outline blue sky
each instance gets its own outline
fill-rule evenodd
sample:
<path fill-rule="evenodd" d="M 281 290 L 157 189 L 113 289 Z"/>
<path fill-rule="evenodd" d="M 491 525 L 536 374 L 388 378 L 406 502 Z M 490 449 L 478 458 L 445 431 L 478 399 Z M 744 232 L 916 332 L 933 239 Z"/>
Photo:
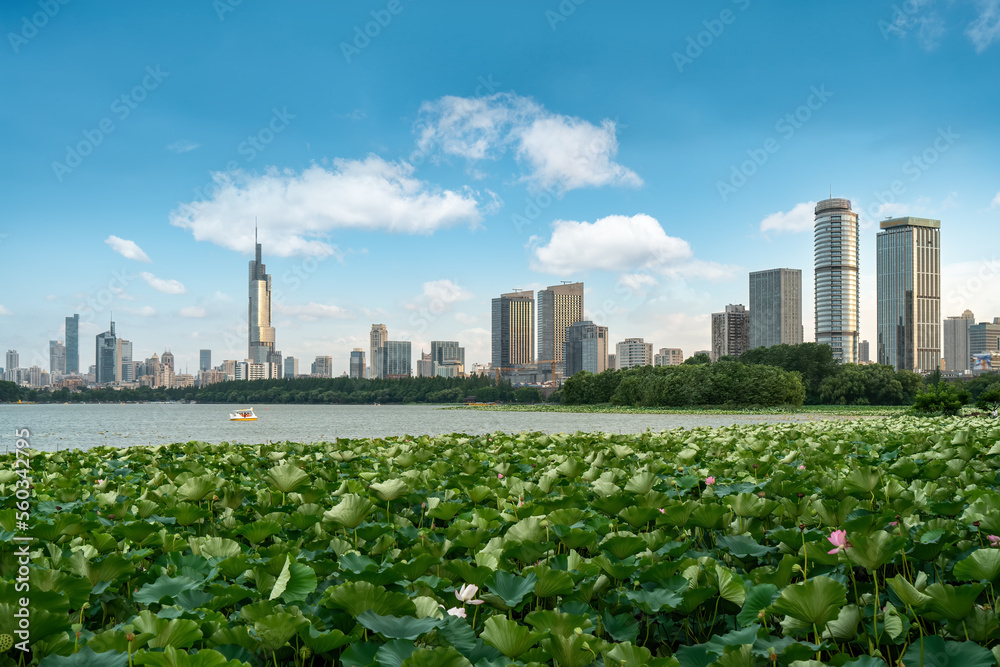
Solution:
<path fill-rule="evenodd" d="M 247 272 L 255 215 L 276 294 L 273 316 L 279 350 L 308 364 L 317 354 L 332 354 L 336 374 L 347 369 L 350 348 L 366 346 L 372 322 L 386 323 L 391 339 L 410 339 L 416 351 L 434 339 L 461 340 L 470 362 L 489 360 L 489 299 L 514 288 L 539 289 L 563 280 L 584 280 L 586 314 L 609 327 L 612 342 L 639 335 L 659 347 L 681 347 L 686 355 L 709 346 L 711 312 L 748 300 L 748 271 L 779 267 L 802 268 L 805 340 L 813 339 L 811 203 L 832 195 L 850 198 L 862 215 L 862 339 L 875 339 L 875 235 L 880 218 L 910 214 L 942 220 L 944 315 L 971 308 L 980 321 L 998 317 L 996 239 L 999 214 L 1000 0 L 913 0 L 909 2 L 767 3 L 751 1 L 601 3 L 594 0 L 466 2 L 238 3 L 83 3 L 46 0 L 3 3 L 0 54 L 0 122 L 5 158 L 0 164 L 0 272 L 0 348 L 19 350 L 22 366 L 47 364 L 47 340 L 61 337 L 64 316 L 81 312 L 81 366 L 93 364 L 93 338 L 114 314 L 119 334 L 133 342 L 137 358 L 173 350 L 180 368 L 196 369 L 198 348 L 212 348 L 214 363 L 246 355 Z"/>

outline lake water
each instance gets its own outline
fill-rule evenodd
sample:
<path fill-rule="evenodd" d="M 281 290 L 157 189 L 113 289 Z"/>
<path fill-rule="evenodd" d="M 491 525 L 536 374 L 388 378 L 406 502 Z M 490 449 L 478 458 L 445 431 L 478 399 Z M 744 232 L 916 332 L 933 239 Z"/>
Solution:
<path fill-rule="evenodd" d="M 396 406 L 352 405 L 284 405 L 256 406 L 257 422 L 229 422 L 228 413 L 245 405 L 151 404 L 0 404 L 0 453 L 14 449 L 14 428 L 29 428 L 31 447 L 48 451 L 71 448 L 88 448 L 101 445 L 128 446 L 192 441 L 257 443 L 288 440 L 295 442 L 331 441 L 335 439 L 429 434 L 540 431 L 551 433 L 583 431 L 617 433 L 633 433 L 651 430 L 757 423 L 800 422 L 823 418 L 816 415 L 700 415 L 497 412 L 474 410 L 452 410 L 426 405 Z"/>

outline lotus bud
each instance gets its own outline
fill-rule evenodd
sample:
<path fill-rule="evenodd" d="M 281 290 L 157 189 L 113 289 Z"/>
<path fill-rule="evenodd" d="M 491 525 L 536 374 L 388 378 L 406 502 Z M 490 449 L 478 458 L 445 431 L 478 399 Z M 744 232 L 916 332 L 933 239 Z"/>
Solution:
<path fill-rule="evenodd" d="M 299 652 L 299 654 L 303 660 L 308 659 L 312 655 L 311 650 L 307 647 L 302 647 Z"/>
<path fill-rule="evenodd" d="M 130 643 L 134 641 L 135 639 L 135 634 L 130 632 L 126 634 L 126 640 Z"/>
<path fill-rule="evenodd" d="M 759 498 L 764 498 L 766 495 L 764 491 L 761 491 L 757 494 Z"/>
<path fill-rule="evenodd" d="M 574 629 L 574 633 L 578 635 L 582 635 L 582 628 L 578 627 L 575 627 Z"/>
<path fill-rule="evenodd" d="M 797 497 L 801 499 L 802 498 L 804 497 L 804 493 L 800 492 L 798 492 L 797 495 Z"/>
<path fill-rule="evenodd" d="M 799 524 L 799 527 L 800 531 L 804 531 L 805 527 L 806 527 L 804 523 L 803 524 Z"/>

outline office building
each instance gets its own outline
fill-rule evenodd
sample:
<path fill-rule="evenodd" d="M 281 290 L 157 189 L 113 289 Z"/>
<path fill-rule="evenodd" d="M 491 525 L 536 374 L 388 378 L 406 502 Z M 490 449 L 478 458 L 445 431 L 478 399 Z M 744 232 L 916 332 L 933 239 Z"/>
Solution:
<path fill-rule="evenodd" d="M 382 363 L 385 379 L 400 379 L 412 376 L 411 357 L 411 341 L 386 341 L 383 350 L 384 357 Z"/>
<path fill-rule="evenodd" d="M 72 317 L 65 317 L 66 374 L 79 374 L 79 314 L 74 314 Z"/>
<path fill-rule="evenodd" d="M 652 347 L 652 343 L 645 343 L 643 338 L 628 338 L 616 344 L 616 368 L 623 369 L 652 365 L 653 360 Z"/>
<path fill-rule="evenodd" d="M 354 348 L 351 353 L 350 358 L 349 377 L 359 379 L 364 379 L 365 377 L 366 364 L 365 353 L 362 348 Z"/>
<path fill-rule="evenodd" d="M 417 363 L 416 376 L 419 377 L 433 377 L 433 366 L 432 357 L 430 353 L 421 352 L 421 356 Z"/>
<path fill-rule="evenodd" d="M 537 339 L 536 358 L 539 364 L 555 362 L 558 369 L 562 371 L 564 350 L 563 343 L 566 338 L 566 331 L 569 326 L 584 320 L 584 287 L 582 281 L 551 286 L 538 292 L 536 301 Z"/>
<path fill-rule="evenodd" d="M 994 352 L 1000 352 L 1000 323 L 995 321 L 992 323 L 983 322 L 969 326 L 969 339 L 970 355 L 982 354 Z"/>
<path fill-rule="evenodd" d="M 66 374 L 66 348 L 61 341 L 55 340 L 50 340 L 49 344 L 50 362 L 50 375 L 54 377 L 58 377 Z"/>
<path fill-rule="evenodd" d="M 564 377 L 568 378 L 581 371 L 587 371 L 594 374 L 602 372 L 607 369 L 608 351 L 608 327 L 595 325 L 592 321 L 580 321 L 566 327 L 563 356 L 564 364 Z"/>
<path fill-rule="evenodd" d="M 684 359 L 682 349 L 678 348 L 661 348 L 658 353 L 654 355 L 653 366 L 674 366 L 683 364 Z"/>
<path fill-rule="evenodd" d="M 199 371 L 204 371 L 212 369 L 211 360 L 211 349 L 201 349 L 199 355 Z"/>
<path fill-rule="evenodd" d="M 7 350 L 6 355 L 4 373 L 4 380 L 17 383 L 17 371 L 19 367 L 19 356 L 16 350 Z"/>
<path fill-rule="evenodd" d="M 829 345 L 832 349 L 834 358 L 843 363 L 856 363 L 858 359 L 859 325 L 859 217 L 851 208 L 851 201 L 844 199 L 829 199 L 818 202 L 815 208 L 814 243 L 815 261 L 815 338 L 817 343 Z"/>
<path fill-rule="evenodd" d="M 430 341 L 430 351 L 432 366 L 431 374 L 435 376 L 460 377 L 465 374 L 465 349 L 456 341 Z"/>
<path fill-rule="evenodd" d="M 262 261 L 261 244 L 257 243 L 255 229 L 255 258 L 249 262 L 248 344 L 248 359 L 254 363 L 272 362 L 272 354 L 275 350 L 275 330 L 271 325 L 271 295 L 272 279 Z"/>
<path fill-rule="evenodd" d="M 608 354 L 606 369 L 616 369 L 617 367 L 616 363 L 617 357 L 613 352 Z"/>
<path fill-rule="evenodd" d="M 749 349 L 760 347 L 769 347 L 782 344 L 796 345 L 803 343 L 801 270 L 797 269 L 778 268 L 749 273 L 749 308 L 750 318 Z"/>
<path fill-rule="evenodd" d="M 316 356 L 311 368 L 311 374 L 315 376 L 324 377 L 332 377 L 332 356 Z"/>
<path fill-rule="evenodd" d="M 492 332 L 491 358 L 493 370 L 505 373 L 507 368 L 531 364 L 534 359 L 534 291 L 515 291 L 492 299 Z"/>
<path fill-rule="evenodd" d="M 960 316 L 950 316 L 944 321 L 943 334 L 943 344 L 944 370 L 952 372 L 962 372 L 971 370 L 971 360 L 970 329 L 975 323 L 974 314 L 968 309 Z"/>
<path fill-rule="evenodd" d="M 284 359 L 283 366 L 283 372 L 284 378 L 291 379 L 297 378 L 299 374 L 298 359 L 293 357 L 288 357 Z"/>
<path fill-rule="evenodd" d="M 941 356 L 941 322 L 940 221 L 911 217 L 903 217 L 882 221 L 876 240 L 877 268 L 877 360 L 879 364 L 891 365 L 897 370 L 908 370 L 916 372 L 930 372 L 939 369 Z"/>
<path fill-rule="evenodd" d="M 370 335 L 370 349 L 371 379 L 384 379 L 386 376 L 383 365 L 385 353 L 385 345 L 388 340 L 387 328 L 385 324 L 372 324 Z"/>
<path fill-rule="evenodd" d="M 133 342 L 122 339 L 118 339 L 117 344 L 119 348 L 120 364 L 121 364 L 120 379 L 121 382 L 136 382 L 135 370 L 133 363 Z"/>
<path fill-rule="evenodd" d="M 109 331 L 99 334 L 95 337 L 96 383 L 100 385 L 121 382 L 121 351 L 115 331 L 115 324 L 112 319 Z"/>
<path fill-rule="evenodd" d="M 712 314 L 712 348 L 710 358 L 714 362 L 725 356 L 737 358 L 749 349 L 750 319 L 750 312 L 741 304 L 731 304 L 726 306 L 723 312 Z"/>
<path fill-rule="evenodd" d="M 869 341 L 865 340 L 861 340 L 859 344 L 859 358 L 858 363 L 870 363 L 870 352 Z"/>

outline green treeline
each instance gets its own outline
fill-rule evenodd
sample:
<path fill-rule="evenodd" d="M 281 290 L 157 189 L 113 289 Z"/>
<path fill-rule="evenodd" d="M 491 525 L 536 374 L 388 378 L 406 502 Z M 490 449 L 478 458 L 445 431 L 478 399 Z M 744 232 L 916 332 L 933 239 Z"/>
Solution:
<path fill-rule="evenodd" d="M 722 360 L 716 363 L 657 367 L 648 366 L 622 370 L 609 370 L 596 375 L 585 372 L 577 373 L 565 383 L 562 392 L 562 402 L 569 405 L 606 403 L 648 407 L 684 407 L 708 405 L 731 406 L 801 406 L 806 393 L 800 375 L 769 365 L 752 365 L 730 360 Z"/>
<path fill-rule="evenodd" d="M 524 392 L 517 397 L 509 383 L 502 380 L 498 386 L 492 376 L 474 376 L 467 378 L 426 377 L 386 380 L 372 380 L 341 377 L 335 378 L 306 378 L 223 382 L 200 388 L 153 389 L 146 387 L 135 389 L 86 389 L 76 392 L 61 389 L 53 392 L 25 389 L 9 383 L 13 389 L 0 386 L 0 394 L 5 400 L 53 403 L 130 402 L 189 400 L 201 403 L 260 404 L 292 403 L 311 404 L 418 403 L 459 403 L 473 396 L 480 402 L 511 401 L 528 398 Z"/>

